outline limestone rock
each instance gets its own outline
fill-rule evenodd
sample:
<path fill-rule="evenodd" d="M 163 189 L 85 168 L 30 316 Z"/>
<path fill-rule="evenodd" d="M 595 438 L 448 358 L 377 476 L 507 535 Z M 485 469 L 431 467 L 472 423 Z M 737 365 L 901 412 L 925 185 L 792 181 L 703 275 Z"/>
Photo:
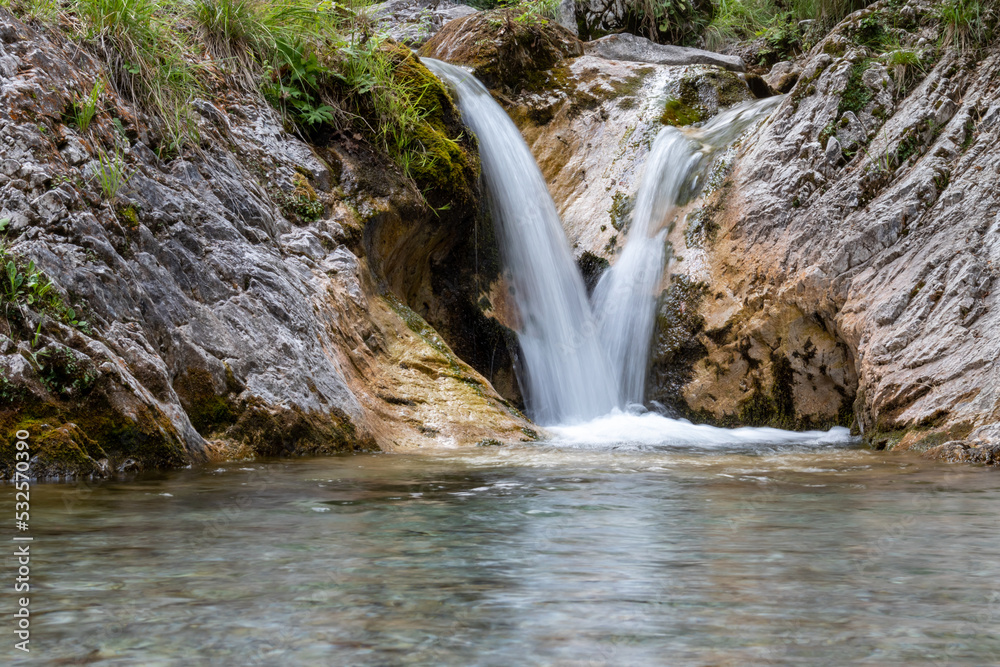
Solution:
<path fill-rule="evenodd" d="M 696 65 L 710 65 L 738 72 L 745 72 L 745 65 L 739 56 L 729 56 L 694 48 L 654 43 L 648 39 L 628 33 L 620 33 L 606 36 L 584 44 L 584 52 L 588 55 L 604 58 L 610 60 L 618 60 L 677 66 Z"/>
<path fill-rule="evenodd" d="M 470 67 L 476 77 L 489 87 L 515 92 L 538 83 L 538 75 L 563 59 L 583 54 L 583 47 L 574 34 L 556 22 L 548 21 L 520 21 L 518 13 L 507 8 L 478 13 L 449 22 L 420 49 L 421 54 L 456 64 Z"/>
<path fill-rule="evenodd" d="M 462 206 L 434 215 L 414 183 L 369 148 L 347 140 L 313 147 L 285 131 L 279 114 L 255 100 L 194 101 L 200 147 L 168 161 L 148 146 L 154 123 L 109 89 L 85 138 L 60 123 L 77 90 L 89 90 L 103 71 L 84 49 L 63 49 L 52 33 L 39 31 L 0 10 L 0 34 L 17 36 L 0 42 L 0 63 L 13 58 L 19 65 L 0 85 L 0 217 L 9 217 L 5 253 L 26 272 L 30 262 L 52 280 L 52 293 L 73 310 L 41 316 L 29 303 L 8 310 L 0 345 L 0 473 L 11 473 L 13 433 L 26 428 L 41 447 L 35 475 L 107 475 L 114 471 L 176 466 L 231 456 L 292 454 L 470 444 L 489 438 L 508 442 L 531 438 L 529 422 L 476 371 L 457 357 L 450 344 L 427 322 L 481 322 L 483 313 L 450 306 L 479 299 L 478 293 L 441 294 L 445 277 L 465 287 L 475 258 L 464 249 L 476 216 L 476 160 L 471 153 L 461 177 Z M 114 198 L 105 196 L 94 176 L 92 145 L 118 146 L 128 179 Z M 420 68 L 407 51 L 406 68 Z M 126 144 L 112 117 L 125 128 Z"/>

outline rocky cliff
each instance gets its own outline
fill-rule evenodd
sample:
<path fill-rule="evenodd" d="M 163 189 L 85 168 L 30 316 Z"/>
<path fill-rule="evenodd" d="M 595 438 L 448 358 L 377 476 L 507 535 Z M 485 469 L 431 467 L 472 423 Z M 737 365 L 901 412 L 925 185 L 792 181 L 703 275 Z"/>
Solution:
<path fill-rule="evenodd" d="M 1000 344 L 993 281 L 1000 261 L 997 139 L 1000 132 L 1000 54 L 995 45 L 963 43 L 942 19 L 939 3 L 882 1 L 852 15 L 797 60 L 777 64 L 765 82 L 711 65 L 669 66 L 643 54 L 651 45 L 602 54 L 590 45 L 585 56 L 567 57 L 497 94 L 519 123 L 544 172 L 581 265 L 598 272 L 614 260 L 627 234 L 630 206 L 651 140 L 664 124 L 695 125 L 722 107 L 755 95 L 788 93 L 772 116 L 717 159 L 702 198 L 674 212 L 669 240 L 674 254 L 664 284 L 647 396 L 668 412 L 723 425 L 769 425 L 790 428 L 853 426 L 874 448 L 914 448 L 959 459 L 993 460 L 1000 399 L 996 362 Z"/>
<path fill-rule="evenodd" d="M 263 456 L 518 440 L 534 436 L 528 421 L 448 344 L 469 357 L 506 358 L 506 336 L 476 309 L 477 252 L 495 256 L 479 201 L 474 141 L 465 137 L 441 85 L 441 116 L 469 156 L 434 200 L 360 136 L 343 132 L 309 144 L 288 130 L 280 115 L 257 96 L 243 94 L 221 77 L 194 103 L 197 143 L 172 152 L 157 121 L 109 88 L 85 131 L 70 120 L 81 99 L 108 75 L 105 64 L 82 46 L 0 9 L 0 225 L 3 229 L 5 315 L 0 343 L 0 437 L 6 471 L 13 467 L 12 433 L 29 431 L 37 476 L 96 474 L 246 455 Z M 409 66 L 429 75 L 411 56 Z"/>

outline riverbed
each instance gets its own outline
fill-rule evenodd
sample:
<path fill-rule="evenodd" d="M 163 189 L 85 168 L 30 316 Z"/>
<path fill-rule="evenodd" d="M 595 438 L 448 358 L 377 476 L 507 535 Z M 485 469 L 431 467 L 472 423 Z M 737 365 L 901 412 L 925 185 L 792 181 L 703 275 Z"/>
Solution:
<path fill-rule="evenodd" d="M 32 491 L 32 660 L 7 652 L 18 665 L 71 658 L 98 665 L 415 665 L 984 665 L 1000 663 L 1000 520 L 1000 475 L 993 469 L 949 465 L 909 455 L 873 452 L 850 445 L 754 446 L 707 451 L 621 446 L 580 447 L 529 444 L 516 446 L 230 463 L 100 483 L 36 484 Z"/>

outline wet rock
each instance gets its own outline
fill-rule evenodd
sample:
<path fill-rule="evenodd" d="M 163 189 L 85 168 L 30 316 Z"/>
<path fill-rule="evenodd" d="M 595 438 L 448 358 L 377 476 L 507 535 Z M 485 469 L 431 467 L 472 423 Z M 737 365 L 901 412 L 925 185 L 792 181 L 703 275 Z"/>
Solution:
<path fill-rule="evenodd" d="M 710 65 L 738 72 L 745 72 L 743 60 L 736 56 L 729 56 L 694 48 L 655 43 L 645 38 L 627 33 L 621 33 L 607 36 L 584 44 L 584 52 L 588 55 L 613 60 L 620 60 L 665 65 L 683 66 L 690 65 Z"/>
<path fill-rule="evenodd" d="M 836 138 L 843 150 L 853 151 L 858 147 L 867 143 L 868 135 L 868 130 L 859 120 L 853 112 L 847 110 L 841 118 L 836 129 Z"/>

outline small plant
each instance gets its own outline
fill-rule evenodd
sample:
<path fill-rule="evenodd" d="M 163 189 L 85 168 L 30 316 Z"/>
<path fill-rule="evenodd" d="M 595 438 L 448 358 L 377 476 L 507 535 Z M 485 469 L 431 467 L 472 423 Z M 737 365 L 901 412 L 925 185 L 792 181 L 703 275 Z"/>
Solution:
<path fill-rule="evenodd" d="M 921 59 L 921 54 L 915 50 L 903 48 L 898 48 L 884 54 L 883 59 L 897 85 L 897 93 L 904 96 L 917 73 L 923 73 L 924 69 Z"/>
<path fill-rule="evenodd" d="M 74 309 L 65 305 L 48 277 L 34 265 L 34 261 L 30 261 L 25 265 L 23 261 L 0 245 L 0 267 L 2 267 L 2 279 L 0 279 L 0 300 L 4 305 L 4 313 L 9 322 L 12 308 L 23 315 L 24 309 L 28 308 L 53 317 L 73 327 L 89 330 L 89 325 L 86 321 L 78 319 Z M 34 336 L 36 342 L 40 332 L 40 322 Z"/>
<path fill-rule="evenodd" d="M 997 7 L 980 0 L 947 0 L 937 10 L 938 16 L 944 25 L 944 30 L 942 36 L 942 46 L 949 46 L 955 44 L 960 50 L 965 51 L 984 44 L 991 35 L 996 19 Z"/>
<path fill-rule="evenodd" d="M 300 123 L 310 128 L 334 123 L 336 110 L 332 106 L 322 103 L 320 96 L 320 77 L 327 75 L 328 71 L 320 63 L 315 51 L 302 41 L 292 41 L 278 40 L 275 46 L 282 65 L 271 73 L 271 82 L 265 85 L 264 93 L 275 104 L 291 114 Z M 370 92 L 371 86 L 361 88 L 359 92 Z"/>
<path fill-rule="evenodd" d="M 507 8 L 517 11 L 518 15 L 514 20 L 523 24 L 545 24 L 548 20 L 555 19 L 558 15 L 560 0 L 512 0 L 506 4 Z"/>
<path fill-rule="evenodd" d="M 132 175 L 125 164 L 123 155 L 117 144 L 111 153 L 101 148 L 97 149 L 98 159 L 98 166 L 96 176 L 104 197 L 108 200 L 114 200 L 130 179 Z"/>
<path fill-rule="evenodd" d="M 97 111 L 98 102 L 104 90 L 104 84 L 101 79 L 97 79 L 91 91 L 87 97 L 82 100 L 74 101 L 72 119 L 81 132 L 86 132 Z"/>

